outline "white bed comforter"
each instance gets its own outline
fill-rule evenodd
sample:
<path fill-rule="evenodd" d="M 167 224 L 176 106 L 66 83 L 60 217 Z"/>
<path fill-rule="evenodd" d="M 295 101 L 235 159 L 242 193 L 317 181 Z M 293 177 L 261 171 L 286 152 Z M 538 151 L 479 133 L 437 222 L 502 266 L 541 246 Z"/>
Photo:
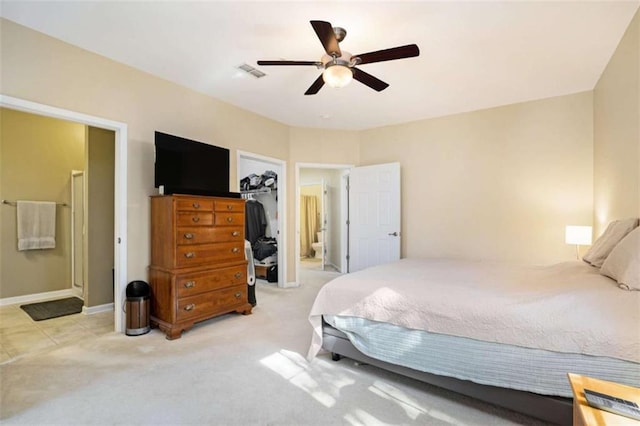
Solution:
<path fill-rule="evenodd" d="M 491 262 L 432 259 L 405 259 L 342 276 L 326 284 L 318 293 L 309 317 L 314 330 L 308 358 L 314 357 L 320 350 L 322 343 L 322 314 L 362 317 L 371 320 L 391 323 L 402 327 L 487 341 L 562 352 L 604 356 L 636 362 L 640 362 L 640 292 L 621 290 L 613 280 L 599 274 L 597 269 L 579 261 L 561 263 L 549 266 L 520 266 Z"/>

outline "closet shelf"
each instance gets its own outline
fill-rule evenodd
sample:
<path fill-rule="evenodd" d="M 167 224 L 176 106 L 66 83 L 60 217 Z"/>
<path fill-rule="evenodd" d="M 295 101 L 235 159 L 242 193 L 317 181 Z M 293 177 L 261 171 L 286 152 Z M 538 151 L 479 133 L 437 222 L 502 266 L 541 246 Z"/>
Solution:
<path fill-rule="evenodd" d="M 241 194 L 253 194 L 266 193 L 270 193 L 272 192 L 271 188 L 267 187 L 265 187 L 261 188 L 252 190 L 247 190 L 241 191 Z"/>

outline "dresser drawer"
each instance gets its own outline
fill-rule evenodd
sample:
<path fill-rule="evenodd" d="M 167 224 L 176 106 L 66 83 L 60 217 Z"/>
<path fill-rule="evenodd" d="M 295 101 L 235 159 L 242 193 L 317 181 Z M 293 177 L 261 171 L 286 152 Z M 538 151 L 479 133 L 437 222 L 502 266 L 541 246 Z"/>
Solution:
<path fill-rule="evenodd" d="M 211 212 L 182 211 L 180 210 L 177 214 L 176 220 L 177 226 L 209 226 L 213 224 L 214 220 L 214 214 Z"/>
<path fill-rule="evenodd" d="M 209 292 L 194 296 L 178 299 L 177 314 L 176 316 L 178 321 L 186 320 L 199 317 L 207 317 L 214 313 L 227 311 L 236 306 L 241 306 L 247 302 L 247 285 L 242 285 Z"/>
<path fill-rule="evenodd" d="M 176 210 L 205 211 L 213 212 L 214 200 L 210 199 L 200 198 L 184 198 L 180 197 L 175 200 Z"/>
<path fill-rule="evenodd" d="M 152 325 L 160 328 L 169 340 L 180 338 L 183 332 L 189 330 L 195 322 L 201 321 L 234 311 L 246 315 L 251 314 L 252 308 L 247 296 L 247 262 L 245 258 L 245 200 L 231 197 L 222 197 L 175 194 L 171 195 L 157 195 L 151 197 L 151 241 L 149 279 L 151 290 L 150 319 Z"/>
<path fill-rule="evenodd" d="M 221 242 L 244 241 L 244 227 L 237 226 L 235 227 L 228 227 L 182 227 L 177 229 L 176 236 L 176 241 L 178 245 L 193 244 L 199 244 L 206 243 Z"/>
<path fill-rule="evenodd" d="M 187 297 L 205 292 L 238 285 L 247 284 L 247 279 L 246 274 L 247 268 L 243 265 L 220 269 L 199 273 L 177 275 L 175 279 L 176 291 L 179 298 Z"/>
<path fill-rule="evenodd" d="M 221 261 L 244 260 L 245 256 L 244 251 L 244 242 L 215 243 L 211 244 L 189 245 L 178 246 L 176 249 L 176 266 L 179 268 L 205 264 L 209 263 L 213 266 L 217 263 Z"/>
<path fill-rule="evenodd" d="M 215 214 L 214 225 L 218 226 L 244 225 L 244 213 L 230 213 L 216 212 Z"/>
<path fill-rule="evenodd" d="M 228 199 L 222 200 L 214 200 L 214 210 L 217 212 L 244 212 L 245 200 L 240 199 L 236 200 Z"/>

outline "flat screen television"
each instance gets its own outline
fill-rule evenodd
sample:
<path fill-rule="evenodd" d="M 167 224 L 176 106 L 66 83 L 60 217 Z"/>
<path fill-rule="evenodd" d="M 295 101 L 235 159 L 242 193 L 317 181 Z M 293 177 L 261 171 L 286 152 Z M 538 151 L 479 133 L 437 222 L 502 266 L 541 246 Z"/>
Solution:
<path fill-rule="evenodd" d="M 231 193 L 229 189 L 230 153 L 228 149 L 156 131 L 155 136 L 155 187 L 160 189 L 161 194 L 184 194 L 239 197 L 238 193 Z"/>

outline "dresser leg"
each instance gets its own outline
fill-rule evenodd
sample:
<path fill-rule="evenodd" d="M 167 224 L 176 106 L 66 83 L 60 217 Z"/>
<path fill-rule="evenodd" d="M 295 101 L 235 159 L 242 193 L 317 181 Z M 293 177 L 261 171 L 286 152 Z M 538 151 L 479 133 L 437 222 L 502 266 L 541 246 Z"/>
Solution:
<path fill-rule="evenodd" d="M 250 304 L 248 304 L 244 306 L 235 311 L 244 315 L 250 315 L 252 312 L 252 308 L 254 307 Z"/>
<path fill-rule="evenodd" d="M 176 339 L 181 338 L 182 330 L 183 332 L 182 328 L 170 328 L 165 331 L 167 340 L 172 340 Z"/>

